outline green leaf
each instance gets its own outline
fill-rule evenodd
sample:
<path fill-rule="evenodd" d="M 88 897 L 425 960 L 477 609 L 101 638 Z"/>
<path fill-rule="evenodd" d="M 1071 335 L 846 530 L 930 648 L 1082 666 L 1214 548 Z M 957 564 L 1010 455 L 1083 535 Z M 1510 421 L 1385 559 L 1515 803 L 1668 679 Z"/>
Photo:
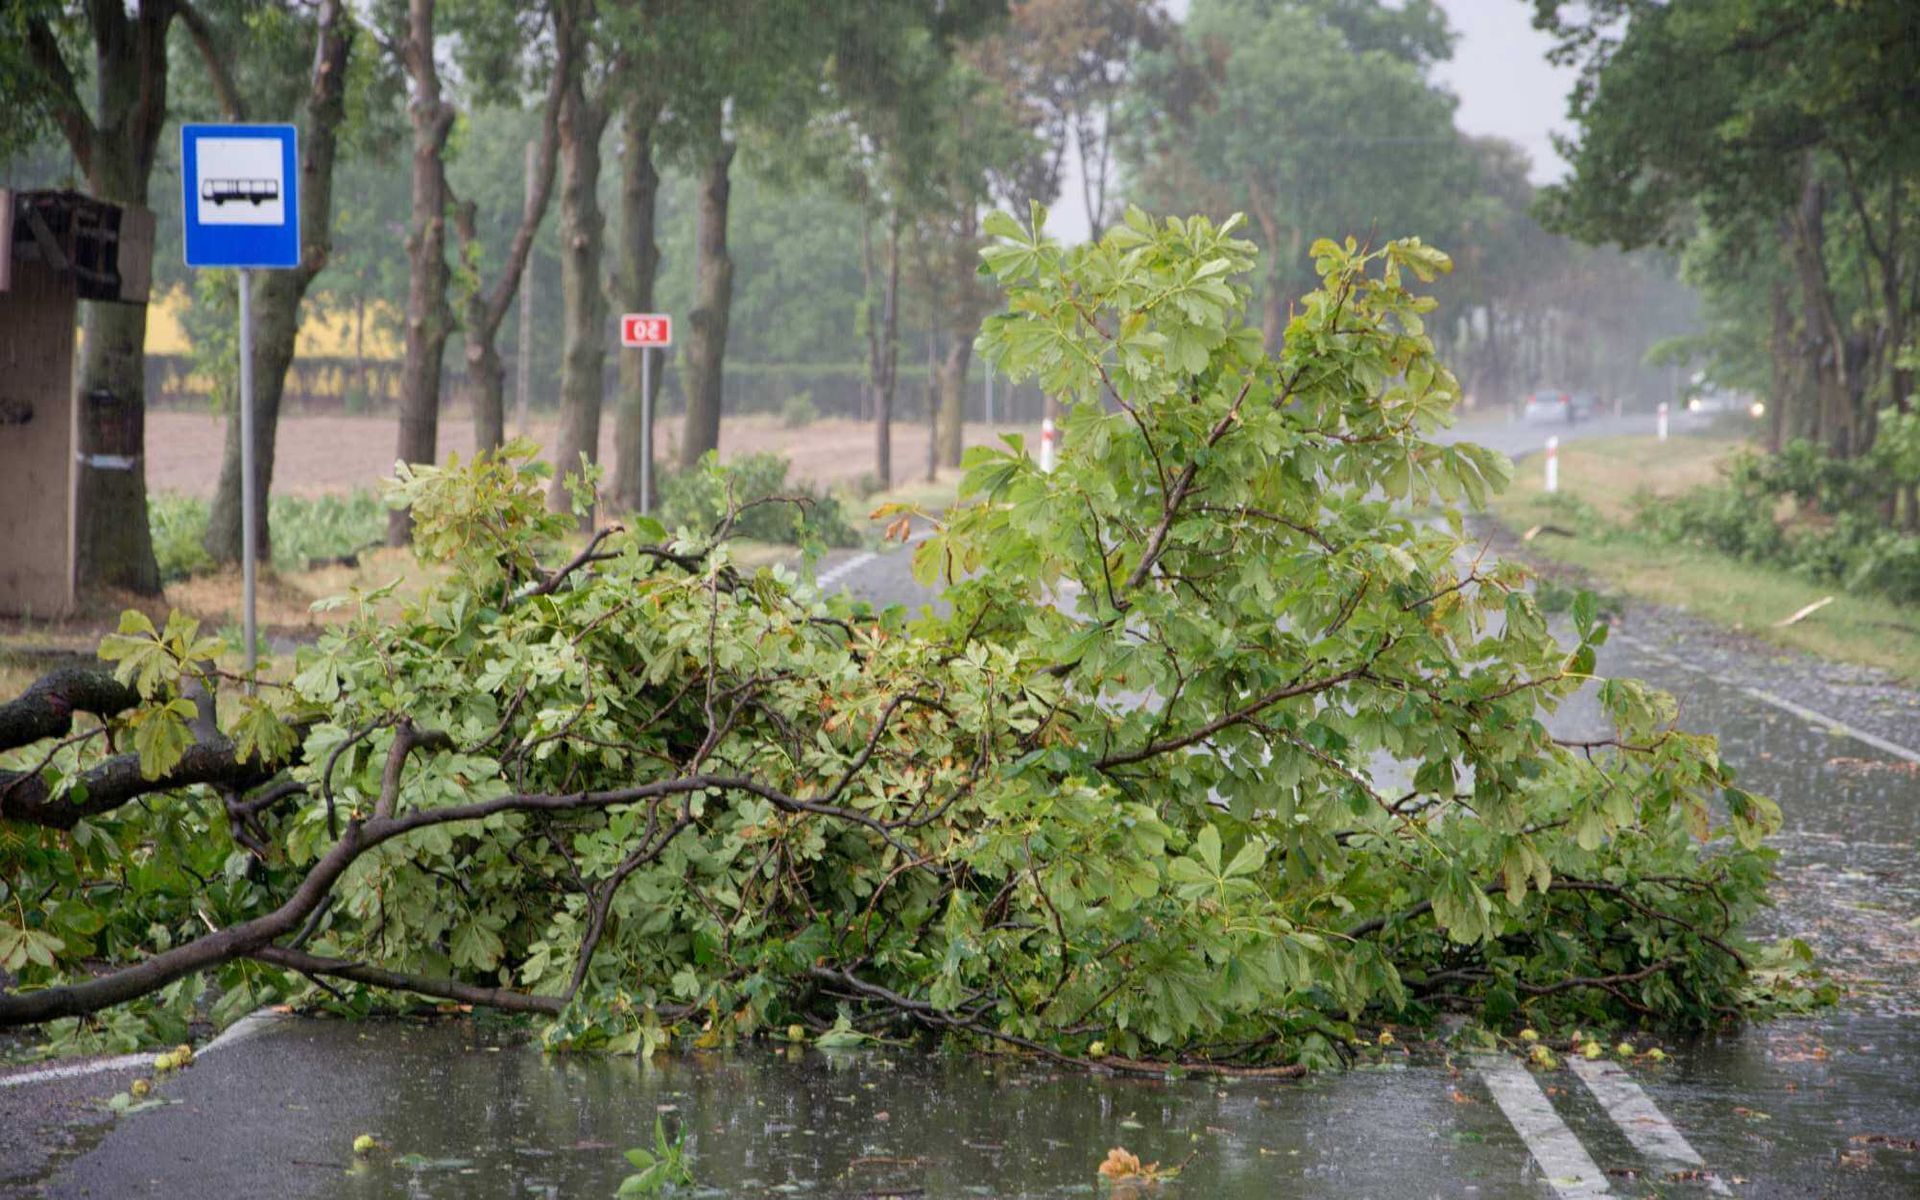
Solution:
<path fill-rule="evenodd" d="M 195 741 L 187 722 L 198 715 L 192 701 L 177 698 L 164 704 L 137 710 L 128 721 L 143 778 L 159 779 L 174 768 Z"/>
<path fill-rule="evenodd" d="M 1490 938 L 1492 907 L 1483 890 L 1476 885 L 1464 866 L 1457 863 L 1449 867 L 1438 880 L 1431 896 L 1433 911 L 1436 921 L 1452 940 L 1464 944 L 1476 943 Z"/>
<path fill-rule="evenodd" d="M 1255 874 L 1264 864 L 1266 856 L 1266 846 L 1261 842 L 1250 839 L 1241 847 L 1225 870 L 1224 876 L 1230 878 Z"/>
<path fill-rule="evenodd" d="M 994 210 L 988 213 L 983 220 L 982 229 L 986 236 L 1022 242 L 1027 241 L 1027 235 L 1014 217 L 1004 211 Z"/>
<path fill-rule="evenodd" d="M 243 699 L 241 712 L 233 725 L 231 733 L 239 757 L 263 763 L 281 762 L 298 746 L 298 736 L 267 704 L 255 697 Z"/>
<path fill-rule="evenodd" d="M 1212 875 L 1218 877 L 1221 873 L 1220 868 L 1222 848 L 1220 836 L 1215 826 L 1208 824 L 1201 828 L 1195 840 L 1194 850 Z"/>

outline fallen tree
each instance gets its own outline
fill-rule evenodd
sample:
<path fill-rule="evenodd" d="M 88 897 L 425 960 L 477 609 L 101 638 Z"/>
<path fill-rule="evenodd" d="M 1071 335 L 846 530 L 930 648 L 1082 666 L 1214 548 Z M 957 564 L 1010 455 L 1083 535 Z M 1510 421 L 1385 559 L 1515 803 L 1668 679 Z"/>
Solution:
<path fill-rule="evenodd" d="M 1497 454 L 1431 442 L 1457 394 L 1419 323 L 1431 304 L 1406 286 L 1448 266 L 1420 242 L 1314 247 L 1323 288 L 1303 300 L 1276 358 L 1242 319 L 1253 248 L 1203 219 L 1154 223 L 1136 213 L 1093 246 L 1067 252 L 1002 216 L 986 264 L 1010 291 L 1011 312 L 987 322 L 982 350 L 1013 378 L 1034 376 L 1069 405 L 1060 469 L 1043 475 L 1018 445 L 970 452 L 963 499 L 915 549 L 915 571 L 944 585 L 944 611 L 909 614 L 826 599 L 785 572 L 737 568 L 720 530 L 610 527 L 551 569 L 574 516 L 549 514 L 531 446 L 512 445 L 465 468 L 403 468 L 394 499 L 412 510 L 417 552 L 452 565 L 444 583 L 405 605 L 374 592 L 256 698 L 239 696 L 192 622 L 128 620 L 101 648 L 114 671 L 50 675 L 0 711 L 0 962 L 18 978 L 0 997 L 0 1025 L 132 1019 L 103 1012 L 180 1014 L 210 987 L 223 1016 L 310 985 L 339 999 L 387 989 L 544 1015 L 554 1045 L 652 1049 L 690 1018 L 710 1044 L 772 1025 L 907 1025 L 1071 1059 L 1099 1043 L 1123 1064 L 1327 1062 L 1354 1021 L 1469 1009 L 1491 1021 L 1573 1019 L 1699 1026 L 1804 1002 L 1788 953 L 1746 945 L 1739 927 L 1764 899 L 1775 810 L 1735 786 L 1708 739 L 1673 730 L 1673 702 L 1633 682 L 1592 676 L 1605 627 L 1583 599 L 1569 649 L 1549 634 L 1515 566 L 1470 557 L 1456 514 L 1506 477 Z M 1542 718 L 1585 686 L 1612 728 L 1589 742 L 1557 741 Z M 1448 521 L 1415 518 L 1437 499 Z"/>

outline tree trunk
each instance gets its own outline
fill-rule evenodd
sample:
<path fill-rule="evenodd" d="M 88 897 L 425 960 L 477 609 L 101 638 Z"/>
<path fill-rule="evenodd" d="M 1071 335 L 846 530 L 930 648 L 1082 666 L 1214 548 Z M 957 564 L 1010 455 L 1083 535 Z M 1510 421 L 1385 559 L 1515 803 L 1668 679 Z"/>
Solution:
<path fill-rule="evenodd" d="M 938 371 L 938 417 L 934 432 L 935 463 L 942 467 L 959 467 L 964 451 L 964 429 L 967 395 L 967 374 L 975 339 L 989 301 L 981 286 L 976 265 L 980 243 L 977 211 L 970 203 L 960 211 L 947 263 L 954 299 L 945 306 L 947 346 Z"/>
<path fill-rule="evenodd" d="M 696 301 L 691 315 L 686 368 L 686 413 L 678 458 L 681 468 L 693 467 L 707 451 L 718 449 L 722 401 L 722 371 L 729 322 L 733 264 L 727 248 L 727 225 L 730 194 L 729 169 L 735 150 L 731 142 L 721 141 L 701 167 L 697 222 L 699 260 Z"/>
<path fill-rule="evenodd" d="M 1810 161 L 1806 164 L 1801 198 L 1792 223 L 1791 251 L 1806 307 L 1808 368 L 1815 384 L 1820 435 L 1829 452 L 1840 458 L 1851 457 L 1862 449 L 1857 443 L 1857 393 L 1851 368 L 1852 349 L 1839 320 L 1825 258 L 1824 219 L 1827 195 Z"/>
<path fill-rule="evenodd" d="M 325 0 L 316 17 L 314 57 L 301 141 L 299 221 L 303 243 L 300 266 L 292 270 L 260 271 L 254 280 L 253 413 L 255 494 L 260 504 L 255 532 L 257 557 L 264 563 L 271 560 L 268 507 L 276 445 L 277 421 L 297 338 L 299 307 L 315 276 L 323 269 L 330 255 L 332 173 L 336 157 L 338 132 L 344 118 L 345 79 L 354 30 L 340 0 Z M 237 411 L 229 417 L 222 465 L 202 545 L 215 562 L 235 562 L 241 558 L 243 534 L 240 421 Z"/>
<path fill-rule="evenodd" d="M 964 450 L 964 421 L 967 385 L 967 373 L 971 358 L 973 337 L 971 332 L 956 330 L 951 335 L 939 371 L 939 414 L 937 430 L 937 463 L 944 467 L 959 467 Z"/>
<path fill-rule="evenodd" d="M 465 337 L 464 350 L 465 370 L 476 455 L 498 449 L 505 440 L 504 407 L 504 364 L 497 345 L 497 326 L 488 327 L 484 318 L 484 299 L 476 288 L 462 303 L 462 322 Z M 455 208 L 456 230 L 463 246 L 477 243 L 476 207 L 471 201 Z"/>
<path fill-rule="evenodd" d="M 651 312 L 660 256 L 654 230 L 659 177 L 652 161 L 652 137 L 659 109 L 637 91 L 626 100 L 623 118 L 620 261 L 617 285 L 620 304 L 627 312 Z M 652 350 L 623 351 L 620 364 L 620 402 L 616 411 L 615 442 L 616 456 L 611 488 L 615 504 L 622 510 L 649 507 L 653 497 L 642 496 L 642 464 L 652 460 L 653 448 L 643 436 L 643 406 L 653 400 L 656 414 L 661 372 L 658 361 L 651 372 L 643 372 L 642 356 Z M 642 397 L 643 375 L 653 396 Z"/>
<path fill-rule="evenodd" d="M 409 288 L 396 457 L 407 463 L 432 463 L 437 457 L 437 429 L 442 361 L 451 323 L 447 292 L 450 274 L 445 255 L 447 191 L 442 155 L 455 113 L 443 100 L 434 55 L 434 0 L 409 0 L 409 31 L 401 46 L 404 64 L 414 86 L 408 112 L 413 133 L 411 222 L 406 244 L 409 266 Z M 389 517 L 388 544 L 403 545 L 410 539 L 410 512 L 395 509 Z"/>
<path fill-rule="evenodd" d="M 77 380 L 75 542 L 78 589 L 83 596 L 109 587 L 152 596 L 162 591 L 148 522 L 144 448 L 144 347 L 148 309 L 141 303 L 87 302 L 82 306 L 84 333 Z M 146 210 L 150 178 L 166 109 L 168 77 L 167 32 L 176 10 L 170 0 L 141 0 L 134 13 L 119 3 L 88 6 L 95 53 L 96 105 L 90 119 L 56 50 L 57 40 L 41 17 L 28 17 L 29 51 L 51 77 L 56 115 L 94 196 L 130 209 Z M 123 250 L 122 275 L 146 275 L 149 269 Z"/>
<path fill-rule="evenodd" d="M 528 156 L 523 213 L 497 280 L 491 289 L 472 288 L 464 304 L 465 352 L 475 434 L 475 453 L 496 450 L 504 443 L 504 370 L 497 344 L 497 334 L 521 285 L 535 236 L 546 212 L 554 180 L 560 104 L 581 63 L 579 40 L 573 36 L 572 13 L 562 5 L 555 9 L 556 56 L 544 103 L 541 131 Z M 458 226 L 463 247 L 478 247 L 472 202 L 459 206 Z"/>
<path fill-rule="evenodd" d="M 572 501 L 565 479 L 581 470 L 581 459 L 596 463 L 604 392 L 604 362 L 608 320 L 605 294 L 600 281 L 604 235 L 604 215 L 599 204 L 600 142 L 608 112 L 601 96 L 588 97 L 583 80 L 576 78 L 567 86 L 559 109 L 561 277 L 563 320 L 560 427 L 556 447 L 556 468 L 547 504 L 554 512 L 568 512 Z M 590 26 L 590 10 L 579 14 L 578 34 L 584 38 Z M 592 526 L 592 510 L 582 514 L 582 526 Z"/>
<path fill-rule="evenodd" d="M 368 368 L 364 344 L 366 312 L 366 294 L 364 290 L 356 290 L 354 301 L 354 349 L 356 390 L 364 403 L 370 404 L 371 399 L 368 381 Z"/>
<path fill-rule="evenodd" d="M 896 209 L 889 215 L 886 273 L 882 286 L 881 313 L 877 324 L 868 313 L 869 384 L 876 435 L 876 479 L 881 490 L 891 487 L 891 417 L 897 374 L 898 337 L 898 308 L 900 215 Z M 868 291 L 871 296 L 872 257 L 871 248 L 871 222 L 869 218 L 865 231 L 863 262 L 869 282 Z"/>
<path fill-rule="evenodd" d="M 1770 295 L 1771 324 L 1769 342 L 1771 373 L 1767 417 L 1767 453 L 1778 454 L 1782 448 L 1790 410 L 1797 407 L 1792 385 L 1793 375 L 1791 359 L 1793 326 L 1784 282 L 1777 279 L 1772 284 Z"/>

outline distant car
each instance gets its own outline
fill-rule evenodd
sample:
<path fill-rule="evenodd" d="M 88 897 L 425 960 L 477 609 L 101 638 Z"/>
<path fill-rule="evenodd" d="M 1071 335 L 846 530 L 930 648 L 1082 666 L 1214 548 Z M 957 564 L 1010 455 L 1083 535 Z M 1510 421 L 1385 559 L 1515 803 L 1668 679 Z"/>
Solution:
<path fill-rule="evenodd" d="M 1549 388 L 1542 388 L 1528 395 L 1523 410 L 1523 419 L 1528 422 L 1570 424 L 1596 416 L 1599 399 L 1592 393 Z"/>
<path fill-rule="evenodd" d="M 1738 393 L 1713 389 L 1703 389 L 1689 397 L 1686 406 L 1688 412 L 1706 414 L 1726 412 L 1745 411 L 1749 408 L 1749 400 Z"/>

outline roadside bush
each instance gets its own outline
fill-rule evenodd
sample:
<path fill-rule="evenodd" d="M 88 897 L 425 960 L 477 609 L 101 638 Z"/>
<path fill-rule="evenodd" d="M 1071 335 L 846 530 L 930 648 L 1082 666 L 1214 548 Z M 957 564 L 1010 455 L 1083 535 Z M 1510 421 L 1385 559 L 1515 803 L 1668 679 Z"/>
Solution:
<path fill-rule="evenodd" d="M 329 495 L 316 498 L 276 495 L 268 499 L 274 570 L 284 573 L 304 572 L 314 560 L 332 560 L 355 554 L 384 541 L 388 509 L 382 500 L 370 490 L 359 490 L 343 496 Z M 173 582 L 214 569 L 215 564 L 202 545 L 210 516 L 207 500 L 165 492 L 149 497 L 149 520 L 162 582 Z"/>
<path fill-rule="evenodd" d="M 1856 460 L 1835 459 L 1811 443 L 1797 439 L 1773 457 L 1743 451 L 1728 464 L 1725 479 L 1669 498 L 1636 497 L 1634 526 L 1666 543 L 1700 546 L 1746 561 L 1786 568 L 1812 581 L 1882 594 L 1899 603 L 1920 603 L 1920 535 L 1888 528 L 1884 513 L 1899 487 L 1913 484 L 1909 426 L 1893 414 L 1883 416 L 1883 438 L 1868 455 Z"/>
<path fill-rule="evenodd" d="M 711 451 L 695 469 L 665 473 L 659 481 L 659 520 L 669 530 L 685 529 L 697 536 L 717 531 L 733 509 L 738 513 L 729 532 L 732 537 L 787 544 L 803 544 L 810 539 L 832 547 L 857 546 L 861 539 L 837 498 L 821 490 L 787 479 L 791 463 L 781 455 L 766 453 L 744 456 L 722 466 Z"/>
<path fill-rule="evenodd" d="M 148 517 L 155 555 L 162 583 L 172 583 L 211 569 L 214 564 L 203 545 L 209 518 L 209 503 L 199 498 L 170 493 L 156 493 L 149 496 Z"/>
<path fill-rule="evenodd" d="M 218 644 L 179 615 L 159 629 L 135 612 L 100 649 L 116 673 L 64 675 L 30 691 L 6 730 L 20 774 L 0 778 L 0 962 L 19 982 L 0 994 L 0 1025 L 78 1020 L 131 1001 L 161 1010 L 206 979 L 224 1017 L 330 978 L 348 1012 L 391 989 L 540 1015 L 549 1046 L 647 1053 L 682 1040 L 703 1048 L 789 1025 L 839 1044 L 904 1030 L 1138 1071 L 1157 1061 L 1333 1064 L 1359 1023 L 1468 1011 L 1497 1026 L 1630 1022 L 1699 1028 L 1811 1002 L 1796 976 L 1806 948 L 1747 944 L 1741 928 L 1765 903 L 1777 809 L 1739 787 L 1709 739 L 1674 730 L 1675 701 L 1636 682 L 1593 675 L 1607 630 L 1590 595 L 1572 599 L 1569 644 L 1551 635 L 1517 564 L 1473 561 L 1458 515 L 1506 481 L 1501 455 L 1433 439 L 1459 395 L 1421 323 L 1434 304 L 1410 289 L 1450 266 L 1419 240 L 1312 247 L 1321 286 L 1297 304 L 1277 358 L 1246 318 L 1255 248 L 1205 218 L 1156 222 L 1135 210 L 1094 244 L 1065 249 L 1044 237 L 1038 208 L 1029 227 L 993 213 L 985 262 L 1011 301 L 982 331 L 982 352 L 1012 379 L 1043 377 L 1068 407 L 1058 469 L 1044 474 L 1020 446 L 970 449 L 959 499 L 913 553 L 913 570 L 943 601 L 919 612 L 873 609 L 734 562 L 727 546 L 638 517 L 571 554 L 529 444 L 460 468 L 403 467 L 393 495 L 413 510 L 417 553 L 448 565 L 427 591 L 384 608 L 366 594 L 259 694 L 200 706 Z M 1545 718 L 1579 692 L 1593 702 L 1591 741 L 1556 739 Z M 113 721 L 117 739 L 66 739 L 75 709 Z M 1406 766 L 1407 786 L 1379 791 L 1383 759 Z"/>
<path fill-rule="evenodd" d="M 819 413 L 813 401 L 811 391 L 801 391 L 787 398 L 782 405 L 781 416 L 783 426 L 790 429 L 802 428 L 811 425 L 819 419 Z"/>
<path fill-rule="evenodd" d="M 284 572 L 304 570 L 316 560 L 331 560 L 353 555 L 384 543 L 389 509 L 377 493 L 363 488 L 344 495 L 328 495 L 312 498 L 278 495 L 270 499 L 270 526 L 275 569 Z"/>

